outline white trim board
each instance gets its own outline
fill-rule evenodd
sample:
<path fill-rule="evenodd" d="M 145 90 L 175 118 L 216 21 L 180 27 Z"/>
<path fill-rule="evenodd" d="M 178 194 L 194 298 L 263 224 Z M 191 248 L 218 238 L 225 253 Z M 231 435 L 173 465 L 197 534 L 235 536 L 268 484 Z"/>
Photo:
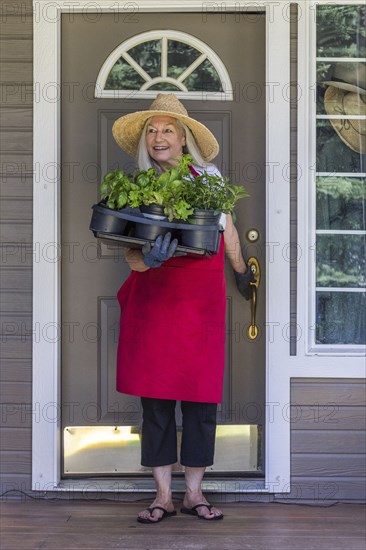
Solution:
<path fill-rule="evenodd" d="M 193 11 L 202 12 L 203 17 L 209 17 L 209 12 L 247 10 L 266 11 L 266 82 L 275 84 L 267 98 L 267 164 L 273 168 L 267 171 L 267 243 L 275 243 L 278 250 L 284 250 L 289 242 L 289 184 L 284 175 L 289 164 L 289 103 L 281 90 L 287 90 L 290 79 L 290 53 L 289 18 L 284 16 L 289 8 L 289 2 L 279 1 L 229 2 L 223 4 L 203 3 L 199 0 L 186 0 L 183 7 L 181 0 L 154 1 L 148 0 L 119 4 L 111 0 L 104 0 L 94 3 L 84 0 L 61 0 L 57 2 L 46 0 L 34 0 L 34 80 L 42 91 L 51 86 L 61 89 L 60 60 L 61 13 L 73 12 L 92 13 L 121 12 L 132 18 L 137 11 L 186 12 Z M 332 358 L 331 367 L 312 361 L 310 370 L 305 357 L 289 357 L 289 344 L 281 333 L 289 322 L 289 293 L 280 290 L 289 288 L 289 264 L 281 252 L 275 262 L 268 262 L 266 286 L 268 299 L 267 323 L 269 327 L 266 360 L 266 400 L 271 414 L 267 414 L 266 435 L 266 491 L 280 493 L 290 491 L 290 424 L 284 412 L 290 401 L 290 376 L 344 377 L 361 376 L 361 369 L 359 365 L 349 369 L 336 364 L 338 358 Z M 33 324 L 42 327 L 60 327 L 60 262 L 48 260 L 47 251 L 50 246 L 60 247 L 60 184 L 58 167 L 60 166 L 60 101 L 48 101 L 43 93 L 34 104 L 34 165 L 41 166 L 40 175 L 34 178 L 34 245 L 43 252 L 33 268 Z M 33 405 L 38 413 L 33 415 L 32 486 L 34 490 L 62 490 L 60 483 L 60 339 L 51 337 L 33 341 Z M 302 129 L 308 128 L 304 116 L 308 105 L 304 102 L 300 105 Z M 300 20 L 300 27 L 307 22 Z M 300 276 L 300 284 L 306 284 Z M 54 168 L 54 177 L 49 176 Z M 275 170 L 275 184 L 272 179 Z"/>

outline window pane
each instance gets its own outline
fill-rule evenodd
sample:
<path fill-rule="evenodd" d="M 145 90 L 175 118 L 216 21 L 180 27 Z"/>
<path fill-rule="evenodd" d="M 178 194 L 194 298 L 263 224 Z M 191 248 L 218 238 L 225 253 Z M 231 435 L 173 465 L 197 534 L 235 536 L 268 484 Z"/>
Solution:
<path fill-rule="evenodd" d="M 153 78 L 161 75 L 161 40 L 153 40 L 151 41 L 144 42 L 128 50 L 128 54 Z"/>
<path fill-rule="evenodd" d="M 317 302 L 316 343 L 323 344 L 352 344 L 361 345 L 366 344 L 366 293 L 356 292 L 317 292 L 316 300 Z"/>
<path fill-rule="evenodd" d="M 317 62 L 317 92 L 316 96 L 317 102 L 317 114 L 326 114 L 324 103 L 324 95 L 327 85 L 323 84 L 326 81 L 330 81 L 332 72 L 331 69 L 331 63 Z"/>
<path fill-rule="evenodd" d="M 149 86 L 149 90 L 164 91 L 171 91 L 175 92 L 180 91 L 182 90 L 178 87 L 168 82 L 159 82 L 161 83 L 157 83 L 150 87 Z"/>
<path fill-rule="evenodd" d="M 317 114 L 339 114 L 366 115 L 366 95 L 359 92 L 365 89 L 366 84 L 366 64 L 359 62 L 352 62 L 348 61 L 330 62 L 317 62 Z M 324 99 L 326 89 L 334 83 L 332 93 L 329 90 Z M 325 99 L 327 104 L 324 104 Z"/>
<path fill-rule="evenodd" d="M 318 287 L 362 287 L 366 286 L 366 240 L 365 235 L 341 235 L 317 235 L 316 248 L 316 258 L 317 262 L 316 277 L 316 283 Z"/>
<path fill-rule="evenodd" d="M 317 58 L 340 58 L 333 61 L 318 59 L 317 64 L 316 111 L 319 116 L 316 122 L 316 171 L 329 175 L 316 178 L 316 287 L 332 288 L 332 292 L 316 290 L 316 318 L 315 341 L 319 344 L 366 344 L 366 294 L 362 291 L 366 285 L 366 239 L 365 232 L 366 154 L 366 94 L 366 63 L 355 60 L 366 57 L 366 15 L 365 6 L 345 2 L 341 5 L 330 2 L 316 8 Z M 345 174 L 359 174 L 357 178 Z M 343 234 L 348 231 L 361 233 Z"/>
<path fill-rule="evenodd" d="M 167 73 L 169 77 L 176 78 L 200 56 L 201 52 L 196 49 L 188 44 L 184 43 L 178 41 L 168 40 L 168 69 Z"/>
<path fill-rule="evenodd" d="M 366 172 L 366 155 L 357 153 L 352 150 L 350 146 L 346 145 L 334 128 L 331 122 L 327 120 L 317 120 L 317 163 L 316 168 L 318 172 Z M 354 142 L 354 137 L 355 133 L 345 132 L 345 139 L 349 140 L 351 146 Z M 342 133 L 342 127 L 339 121 L 332 121 L 334 125 L 337 125 L 339 133 Z M 350 121 L 344 120 L 344 125 Z"/>
<path fill-rule="evenodd" d="M 221 82 L 216 70 L 213 66 L 210 61 L 206 59 L 202 64 L 198 66 L 196 70 L 184 80 L 184 83 L 187 87 L 189 91 L 222 91 L 222 87 Z"/>
<path fill-rule="evenodd" d="M 366 229 L 366 180 L 362 178 L 332 177 L 317 177 L 317 184 L 316 216 L 318 229 L 351 230 L 362 230 Z"/>
<path fill-rule="evenodd" d="M 112 69 L 108 77 L 105 87 L 105 89 L 110 90 L 116 90 L 120 89 L 127 90 L 134 90 L 139 89 L 146 81 L 121 57 L 115 64 Z"/>
<path fill-rule="evenodd" d="M 361 5 L 341 5 L 337 6 L 331 4 L 317 7 L 317 56 L 330 57 L 366 57 L 366 30 L 365 7 Z"/>

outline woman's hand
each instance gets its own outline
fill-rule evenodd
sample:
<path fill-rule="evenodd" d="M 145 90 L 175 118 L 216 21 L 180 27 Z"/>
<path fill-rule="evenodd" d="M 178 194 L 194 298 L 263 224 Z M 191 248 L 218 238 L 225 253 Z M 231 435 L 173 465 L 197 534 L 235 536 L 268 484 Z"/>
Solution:
<path fill-rule="evenodd" d="M 247 301 L 251 299 L 252 295 L 252 287 L 251 283 L 255 281 L 255 278 L 251 270 L 246 269 L 248 270 L 244 273 L 239 273 L 235 271 L 234 272 L 236 283 L 238 289 L 241 294 Z"/>
<path fill-rule="evenodd" d="M 156 240 L 153 248 L 152 249 L 150 243 L 146 242 L 142 248 L 143 260 L 145 265 L 152 268 L 160 267 L 165 261 L 172 257 L 177 247 L 178 242 L 176 238 L 170 243 L 171 235 L 169 231 L 163 238 L 162 235 L 159 235 Z"/>
<path fill-rule="evenodd" d="M 237 230 L 232 220 L 232 216 L 228 213 L 226 221 L 226 227 L 224 233 L 225 251 L 233 269 L 237 286 L 239 291 L 246 300 L 251 299 L 251 292 L 250 283 L 254 281 L 254 277 L 251 271 L 249 271 L 245 263 L 241 250 L 240 242 Z"/>
<path fill-rule="evenodd" d="M 149 270 L 149 267 L 144 264 L 142 251 L 137 249 L 126 249 L 125 252 L 125 257 L 127 262 L 129 266 L 132 271 L 143 272 Z"/>
<path fill-rule="evenodd" d="M 125 255 L 126 260 L 132 271 L 144 272 L 148 270 L 152 267 L 159 267 L 163 262 L 172 257 L 176 249 L 178 242 L 175 238 L 170 244 L 171 233 L 166 233 L 164 241 L 160 235 L 156 240 L 154 246 L 151 250 L 151 244 L 146 242 L 142 249 L 143 250 L 129 249 L 126 250 Z M 185 255 L 183 252 L 178 255 Z"/>

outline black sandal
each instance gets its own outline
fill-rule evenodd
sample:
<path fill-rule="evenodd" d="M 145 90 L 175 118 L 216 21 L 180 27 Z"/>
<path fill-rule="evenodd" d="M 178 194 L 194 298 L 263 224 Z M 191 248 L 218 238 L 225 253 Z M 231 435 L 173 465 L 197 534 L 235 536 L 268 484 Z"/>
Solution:
<path fill-rule="evenodd" d="M 211 521 L 219 520 L 223 519 L 224 515 L 222 513 L 218 515 L 216 515 L 210 518 L 211 517 L 206 517 L 198 513 L 197 508 L 204 506 L 205 507 L 211 512 L 213 505 L 202 503 L 196 505 L 191 508 L 182 507 L 181 509 L 181 513 L 196 516 L 200 519 Z"/>
<path fill-rule="evenodd" d="M 161 517 L 160 517 L 156 520 L 148 519 L 150 518 L 137 517 L 137 521 L 141 523 L 149 524 L 153 524 L 161 522 L 164 519 L 168 517 L 172 517 L 176 515 L 177 513 L 175 510 L 171 512 L 169 512 L 165 509 L 163 507 L 157 506 L 153 506 L 155 507 L 150 507 L 146 509 L 150 514 L 151 516 L 155 509 L 163 511 L 163 513 Z"/>

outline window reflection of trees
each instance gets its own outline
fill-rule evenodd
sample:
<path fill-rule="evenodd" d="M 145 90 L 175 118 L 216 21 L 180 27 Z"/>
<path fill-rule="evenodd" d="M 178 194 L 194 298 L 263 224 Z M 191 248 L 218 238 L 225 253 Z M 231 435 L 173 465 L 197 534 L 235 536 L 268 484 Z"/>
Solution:
<path fill-rule="evenodd" d="M 366 294 L 358 292 L 318 292 L 316 302 L 317 319 L 316 320 L 316 343 L 321 344 L 362 345 L 366 344 Z"/>
<path fill-rule="evenodd" d="M 345 177 L 317 177 L 317 190 L 316 211 L 317 229 L 322 230 L 363 230 L 365 226 L 366 208 L 366 184 L 365 180 L 361 178 Z"/>
<path fill-rule="evenodd" d="M 361 5 L 354 5 L 350 6 L 344 5 L 337 6 L 333 5 L 325 5 L 317 7 L 317 56 L 326 57 L 366 57 L 366 22 L 365 7 Z"/>
<path fill-rule="evenodd" d="M 118 89 L 134 90 L 139 89 L 146 81 L 136 72 L 134 68 L 121 57 L 115 64 L 109 74 L 105 85 L 105 89 L 110 90 L 120 90 Z"/>
<path fill-rule="evenodd" d="M 128 53 L 142 68 L 152 78 L 160 76 L 161 72 L 161 40 L 150 40 L 137 45 L 130 49 Z"/>
<path fill-rule="evenodd" d="M 366 343 L 366 293 L 357 291 L 366 285 L 366 250 L 365 233 L 366 225 L 365 189 L 366 185 L 365 177 L 360 177 L 366 171 L 366 155 L 357 153 L 343 142 L 327 119 L 318 119 L 316 125 L 316 168 L 318 175 L 316 182 L 316 284 L 318 288 L 316 295 L 316 342 L 320 344 L 349 344 L 358 345 Z M 317 67 L 317 114 L 326 115 L 324 104 L 324 92 L 326 88 L 323 83 L 332 79 L 336 63 L 355 62 L 360 82 L 364 81 L 365 63 L 351 59 L 366 57 L 366 11 L 364 5 L 329 5 L 317 6 Z M 321 291 L 321 287 L 334 288 L 334 292 Z M 326 58 L 344 58 L 333 62 Z M 346 231 L 358 231 L 356 234 L 345 234 Z M 353 173 L 356 177 L 346 175 Z M 354 289 L 353 293 L 346 289 Z"/>
<path fill-rule="evenodd" d="M 325 120 L 318 120 L 316 129 L 317 137 L 317 161 L 316 166 L 317 172 L 325 172 L 331 175 L 338 172 L 355 173 L 361 173 L 365 171 L 366 167 L 366 155 L 357 153 L 344 143 L 337 134 L 329 121 Z"/>
<path fill-rule="evenodd" d="M 352 287 L 354 288 L 366 286 L 366 264 L 364 251 L 365 251 L 365 235 L 317 235 L 317 287 Z"/>

